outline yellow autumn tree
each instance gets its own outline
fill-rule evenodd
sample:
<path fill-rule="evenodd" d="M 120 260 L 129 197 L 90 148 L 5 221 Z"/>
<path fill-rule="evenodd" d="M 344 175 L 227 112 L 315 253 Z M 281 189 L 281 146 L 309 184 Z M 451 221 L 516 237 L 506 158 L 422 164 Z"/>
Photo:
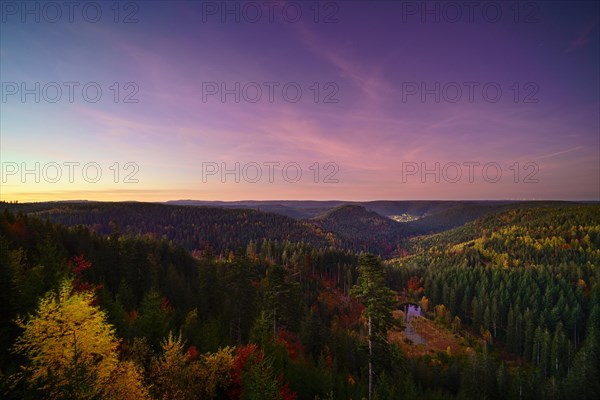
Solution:
<path fill-rule="evenodd" d="M 113 371 L 111 382 L 106 386 L 103 397 L 107 399 L 122 400 L 150 399 L 147 389 L 143 384 L 143 374 L 137 365 L 131 361 L 121 361 Z"/>
<path fill-rule="evenodd" d="M 171 331 L 167 338 L 162 341 L 162 355 L 153 361 L 151 370 L 151 374 L 154 385 L 155 397 L 166 400 L 171 399 L 179 399 L 186 400 L 195 398 L 193 394 L 198 391 L 194 386 L 198 385 L 193 379 L 190 368 L 190 357 L 185 351 L 185 344 L 180 335 L 175 336 Z"/>
<path fill-rule="evenodd" d="M 25 320 L 19 318 L 16 322 L 24 331 L 14 344 L 14 350 L 27 358 L 27 363 L 18 374 L 17 379 L 23 380 L 28 388 L 36 391 L 44 398 L 57 399 L 62 398 L 85 399 L 100 398 L 112 399 L 147 398 L 148 394 L 141 382 L 141 373 L 132 363 L 119 361 L 117 350 L 119 343 L 112 326 L 107 322 L 105 313 L 94 303 L 94 293 L 86 291 L 75 292 L 71 281 L 64 281 L 57 292 L 51 291 L 41 299 L 37 311 Z"/>
<path fill-rule="evenodd" d="M 185 344 L 180 334 L 176 335 L 170 332 L 168 337 L 162 341 L 162 354 L 153 362 L 152 373 L 156 398 L 162 399 L 195 400 L 195 399 L 208 400 L 217 398 L 220 390 L 224 392 L 231 382 L 231 373 L 234 363 L 234 348 L 228 347 L 221 349 L 214 353 L 208 353 L 201 356 L 199 360 L 194 360 L 190 353 L 185 351 Z"/>
<path fill-rule="evenodd" d="M 203 382 L 202 393 L 202 398 L 209 400 L 216 398 L 220 389 L 226 389 L 231 383 L 231 375 L 234 365 L 234 355 L 233 357 L 234 348 L 230 347 L 225 347 L 214 353 L 208 353 L 202 356 L 200 363 L 197 363 L 195 368 L 193 368 L 193 375 Z"/>
<path fill-rule="evenodd" d="M 421 300 L 420 301 L 420 305 L 423 312 L 428 312 L 429 308 L 429 300 L 426 296 L 422 296 Z"/>

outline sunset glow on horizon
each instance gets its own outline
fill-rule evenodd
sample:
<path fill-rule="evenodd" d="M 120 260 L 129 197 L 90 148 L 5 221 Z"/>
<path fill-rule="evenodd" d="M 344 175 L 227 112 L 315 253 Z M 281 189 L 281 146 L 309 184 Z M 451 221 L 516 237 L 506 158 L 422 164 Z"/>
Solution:
<path fill-rule="evenodd" d="M 2 167 L 0 201 L 97 200 L 101 201 L 234 200 L 501 200 L 600 200 L 600 25 L 597 2 L 486 2 L 470 10 L 459 2 L 451 10 L 445 2 L 384 1 L 262 2 L 211 1 L 85 2 L 71 11 L 58 1 L 53 8 L 34 2 L 3 2 L 0 29 L 0 72 L 2 87 L 0 130 L 0 156 Z"/>

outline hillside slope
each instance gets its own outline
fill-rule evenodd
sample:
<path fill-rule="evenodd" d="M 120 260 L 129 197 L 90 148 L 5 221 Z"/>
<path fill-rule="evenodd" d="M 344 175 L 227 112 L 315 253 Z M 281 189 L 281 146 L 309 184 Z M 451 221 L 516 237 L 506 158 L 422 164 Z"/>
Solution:
<path fill-rule="evenodd" d="M 403 238 L 402 224 L 358 205 L 343 205 L 328 211 L 310 221 L 324 230 L 335 233 L 345 246 L 357 251 L 367 251 L 376 252 L 382 254 L 389 254 L 395 250 L 400 242 Z"/>
<path fill-rule="evenodd" d="M 279 242 L 288 241 L 295 243 L 302 242 L 318 247 L 336 246 L 339 244 L 334 235 L 325 233 L 309 223 L 280 215 L 248 209 L 231 209 L 227 208 L 174 206 L 155 203 L 137 203 L 133 202 L 113 203 L 90 202 L 82 203 L 58 203 L 4 204 L 4 207 L 14 212 L 30 213 L 53 222 L 58 222 L 67 226 L 82 225 L 90 227 L 99 234 L 111 234 L 115 232 L 134 235 L 149 235 L 156 238 L 167 237 L 191 251 L 209 248 L 218 253 L 245 247 L 252 241 L 260 242 L 266 239 Z"/>

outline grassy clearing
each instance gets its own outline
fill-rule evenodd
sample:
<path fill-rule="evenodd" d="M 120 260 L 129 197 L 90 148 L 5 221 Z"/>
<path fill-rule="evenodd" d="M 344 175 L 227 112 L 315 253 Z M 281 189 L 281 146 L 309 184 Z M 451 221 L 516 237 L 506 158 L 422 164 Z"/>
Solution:
<path fill-rule="evenodd" d="M 411 322 L 411 326 L 418 335 L 425 339 L 426 344 L 415 344 L 407 337 L 404 331 L 404 324 L 400 327 L 390 331 L 388 337 L 391 342 L 396 343 L 402 348 L 407 357 L 412 358 L 418 358 L 427 355 L 432 355 L 441 352 L 445 352 L 449 355 L 458 356 L 465 354 L 473 350 L 468 346 L 464 338 L 445 327 L 425 317 L 412 317 Z M 405 313 L 399 309 L 394 312 L 394 317 L 401 321 L 405 321 Z"/>

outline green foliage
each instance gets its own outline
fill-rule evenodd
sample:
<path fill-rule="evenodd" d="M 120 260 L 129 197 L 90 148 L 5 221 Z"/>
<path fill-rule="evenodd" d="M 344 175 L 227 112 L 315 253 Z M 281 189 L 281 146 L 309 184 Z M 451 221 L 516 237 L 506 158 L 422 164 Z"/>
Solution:
<path fill-rule="evenodd" d="M 372 339 L 385 343 L 388 329 L 393 325 L 394 321 L 392 313 L 395 307 L 395 294 L 387 285 L 385 274 L 382 266 L 380 260 L 371 254 L 367 254 L 360 257 L 358 269 L 359 273 L 357 284 L 351 290 L 351 294 L 357 298 L 364 306 L 363 316 L 367 319 L 371 318 L 372 328 Z"/>
<path fill-rule="evenodd" d="M 490 215 L 453 230 L 410 240 L 412 254 L 384 265 L 373 255 L 358 255 L 331 246 L 363 246 L 335 241 L 343 237 L 316 231 L 302 223 L 251 211 L 204 209 L 128 204 L 55 205 L 55 212 L 38 205 L 22 206 L 70 225 L 82 222 L 99 232 L 79 226 L 70 228 L 42 221 L 31 215 L 0 214 L 0 382 L 0 393 L 8 398 L 38 397 L 51 390 L 72 397 L 93 397 L 105 358 L 111 360 L 110 374 L 123 376 L 105 387 L 102 397 L 128 399 L 135 391 L 144 398 L 142 375 L 157 397 L 234 398 L 235 362 L 228 379 L 233 350 L 254 342 L 261 357 L 241 367 L 239 395 L 248 398 L 308 398 L 361 398 L 368 390 L 367 362 L 371 361 L 376 370 L 374 398 L 595 398 L 599 397 L 599 318 L 600 213 L 598 206 L 507 206 L 507 212 Z M 73 309 L 89 311 L 72 315 L 83 320 L 99 315 L 118 346 L 110 351 L 111 357 L 90 359 L 79 346 L 71 353 L 69 365 L 57 363 L 58 372 L 48 382 L 28 380 L 34 374 L 31 347 L 16 355 L 8 352 L 25 330 L 14 322 L 21 315 L 38 316 L 40 301 L 59 304 L 61 282 L 74 276 L 72 259 L 83 255 L 93 266 L 77 274 L 77 283 L 98 288 L 97 293 Z M 395 345 L 386 342 L 395 297 L 388 286 L 401 293 L 416 282 L 423 285 L 421 304 L 428 304 L 429 315 L 468 338 L 471 348 L 465 356 L 442 354 L 407 360 Z M 385 236 L 383 224 L 379 233 L 367 232 L 358 241 Z M 41 338 L 29 335 L 31 346 L 43 347 Z M 365 352 L 364 336 L 372 340 L 372 354 Z M 364 326 L 371 316 L 372 334 Z M 168 336 L 169 331 L 181 332 L 181 336 Z M 174 242 L 193 250 L 193 255 Z"/>
<path fill-rule="evenodd" d="M 301 305 L 300 301 L 302 294 L 299 282 L 292 278 L 290 271 L 279 265 L 272 265 L 267 269 L 265 281 L 263 281 L 262 290 L 264 294 L 264 303 L 269 314 L 274 322 L 274 330 L 284 327 L 295 332 L 299 331 L 299 322 L 298 317 L 301 313 Z"/>
<path fill-rule="evenodd" d="M 486 386 L 489 398 L 498 388 L 508 386 L 514 389 L 511 395 L 528 397 L 522 393 L 536 394 L 542 389 L 549 398 L 562 396 L 559 390 L 566 384 L 574 394 L 596 393 L 595 382 L 584 385 L 583 381 L 597 382 L 599 374 L 583 349 L 595 332 L 585 314 L 593 315 L 593 293 L 598 284 L 598 266 L 600 262 L 600 206 L 591 205 L 560 208 L 541 208 L 517 209 L 481 219 L 457 229 L 414 240 L 413 244 L 416 254 L 389 264 L 390 281 L 397 288 L 405 287 L 411 274 L 422 277 L 426 294 L 437 308 L 443 306 L 450 312 L 450 316 L 457 316 L 470 332 L 483 333 L 492 351 L 508 351 L 532 368 L 515 370 L 501 368 L 502 362 L 492 358 L 492 364 L 476 357 L 463 367 L 464 379 L 461 385 L 463 396 L 476 398 Z M 494 385 L 487 374 L 474 379 L 471 370 L 484 372 L 493 367 L 502 373 L 503 379 Z"/>
<path fill-rule="evenodd" d="M 145 295 L 141 305 L 141 314 L 136 323 L 137 330 L 139 334 L 147 338 L 151 346 L 157 349 L 162 341 L 166 336 L 170 326 L 170 311 L 168 303 L 166 299 L 162 297 L 160 293 L 155 290 L 151 290 Z"/>
<path fill-rule="evenodd" d="M 249 370 L 244 374 L 243 381 L 244 390 L 241 400 L 281 400 L 282 398 L 273 371 L 272 367 L 268 361 L 263 358 L 251 364 Z"/>
<path fill-rule="evenodd" d="M 380 260 L 371 254 L 367 253 L 360 258 L 358 267 L 359 275 L 357 283 L 351 290 L 351 294 L 357 298 L 364 306 L 363 315 L 366 321 L 367 329 L 367 339 L 369 347 L 369 399 L 373 399 L 373 365 L 376 358 L 375 355 L 382 349 L 387 350 L 387 332 L 394 322 L 392 314 L 395 304 L 395 293 L 387 287 L 385 276 Z"/>

